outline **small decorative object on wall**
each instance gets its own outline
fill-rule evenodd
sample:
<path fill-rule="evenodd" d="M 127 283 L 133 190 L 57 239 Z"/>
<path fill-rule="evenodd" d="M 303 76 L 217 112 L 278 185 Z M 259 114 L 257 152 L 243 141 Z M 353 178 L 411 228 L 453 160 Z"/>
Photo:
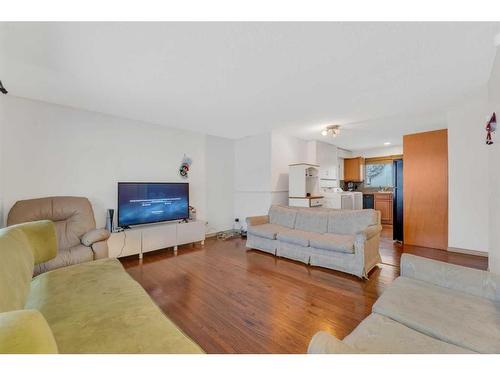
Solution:
<path fill-rule="evenodd" d="M 486 140 L 486 144 L 489 145 L 493 144 L 492 135 L 496 130 L 497 124 L 496 119 L 496 115 L 494 112 L 492 116 L 486 126 L 486 133 L 487 131 Z"/>
<path fill-rule="evenodd" d="M 0 92 L 4 94 L 7 94 L 8 92 L 4 87 L 1 81 L 0 82 Z"/>
<path fill-rule="evenodd" d="M 185 155 L 184 156 L 180 166 L 179 171 L 180 176 L 184 178 L 188 178 L 188 174 L 190 167 L 192 163 L 192 159 L 189 157 Z"/>

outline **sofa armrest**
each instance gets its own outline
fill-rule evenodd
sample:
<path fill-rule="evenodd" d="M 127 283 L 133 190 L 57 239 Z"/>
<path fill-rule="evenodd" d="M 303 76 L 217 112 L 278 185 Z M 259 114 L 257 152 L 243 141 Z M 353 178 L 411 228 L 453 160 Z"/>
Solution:
<path fill-rule="evenodd" d="M 378 224 L 374 225 L 372 225 L 357 233 L 355 234 L 358 236 L 364 236 L 364 238 L 368 240 L 375 236 L 380 234 L 382 230 L 382 226 Z"/>
<path fill-rule="evenodd" d="M 267 215 L 263 215 L 265 216 L 258 216 L 248 217 L 246 218 L 246 222 L 248 226 L 265 224 L 269 223 L 269 216 Z"/>
<path fill-rule="evenodd" d="M 314 335 L 309 344 L 308 349 L 308 354 L 353 354 L 357 352 L 354 349 L 335 337 L 328 333 L 323 331 L 320 331 Z"/>
<path fill-rule="evenodd" d="M 425 258 L 409 254 L 403 254 L 401 258 L 401 276 L 423 281 L 434 285 L 455 290 L 495 301 L 500 301 L 500 275 L 489 272 L 456 265 Z"/>
<path fill-rule="evenodd" d="M 85 246 L 92 246 L 92 244 L 102 241 L 106 241 L 110 236 L 110 232 L 108 230 L 104 229 L 93 229 L 82 236 L 81 241 L 81 243 Z"/>
<path fill-rule="evenodd" d="M 40 312 L 36 310 L 18 310 L 8 312 L 0 313 L 0 354 L 57 354 L 58 352 L 55 340 L 51 330 L 47 322 Z"/>

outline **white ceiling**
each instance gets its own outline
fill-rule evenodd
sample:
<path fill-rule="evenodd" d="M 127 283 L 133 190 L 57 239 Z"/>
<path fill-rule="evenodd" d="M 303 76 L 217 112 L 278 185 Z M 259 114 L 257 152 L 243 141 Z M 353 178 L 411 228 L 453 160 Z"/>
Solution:
<path fill-rule="evenodd" d="M 347 149 L 360 149 L 381 146 L 383 142 L 401 143 L 402 134 L 443 127 L 445 119 L 445 107 L 470 91 L 487 82 L 495 52 L 493 38 L 500 30 L 500 23 L 1 23 L 0 28 L 0 77 L 10 94 L 119 116 L 167 126 L 193 130 L 226 137 L 237 138 L 275 129 L 308 139 L 325 139 L 318 133 L 325 124 L 342 124 L 343 133 L 333 142 Z"/>

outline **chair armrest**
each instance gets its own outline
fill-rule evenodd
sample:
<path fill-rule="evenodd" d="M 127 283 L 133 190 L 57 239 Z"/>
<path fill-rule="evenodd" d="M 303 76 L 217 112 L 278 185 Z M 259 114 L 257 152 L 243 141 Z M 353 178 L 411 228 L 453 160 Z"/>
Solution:
<path fill-rule="evenodd" d="M 308 347 L 308 354 L 353 354 L 357 352 L 354 349 L 335 337 L 328 333 L 323 331 L 320 331 L 313 336 Z"/>
<path fill-rule="evenodd" d="M 500 275 L 489 272 L 456 265 L 425 258 L 409 254 L 403 254 L 401 258 L 401 276 L 419 280 L 442 287 L 451 289 L 499 302 L 500 302 Z"/>
<path fill-rule="evenodd" d="M 108 230 L 104 229 L 93 229 L 82 236 L 81 241 L 81 243 L 85 246 L 90 246 L 96 242 L 105 241 L 110 237 L 110 233 Z"/>
<path fill-rule="evenodd" d="M 265 224 L 269 223 L 269 216 L 267 215 L 263 215 L 265 216 L 258 216 L 248 217 L 246 218 L 246 222 L 248 226 Z"/>
<path fill-rule="evenodd" d="M 40 312 L 36 310 L 18 310 L 8 312 L 0 313 L 0 354 L 57 354 L 58 352 L 56 343 L 51 330 L 47 322 Z"/>
<path fill-rule="evenodd" d="M 382 226 L 378 224 L 374 225 L 372 225 L 359 232 L 356 233 L 357 236 L 364 236 L 365 239 L 370 239 L 375 236 L 380 234 L 382 230 Z"/>
<path fill-rule="evenodd" d="M 91 248 L 94 254 L 94 260 L 107 258 L 109 257 L 109 253 L 107 241 L 98 241 L 100 242 L 96 242 L 91 245 Z"/>

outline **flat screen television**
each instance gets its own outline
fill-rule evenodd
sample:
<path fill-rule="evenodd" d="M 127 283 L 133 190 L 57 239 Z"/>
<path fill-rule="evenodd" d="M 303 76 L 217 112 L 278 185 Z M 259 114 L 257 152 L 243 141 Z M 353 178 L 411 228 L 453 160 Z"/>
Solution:
<path fill-rule="evenodd" d="M 125 227 L 136 225 L 169 221 L 187 219 L 189 216 L 189 183 L 142 182 L 118 182 L 118 227 Z"/>

